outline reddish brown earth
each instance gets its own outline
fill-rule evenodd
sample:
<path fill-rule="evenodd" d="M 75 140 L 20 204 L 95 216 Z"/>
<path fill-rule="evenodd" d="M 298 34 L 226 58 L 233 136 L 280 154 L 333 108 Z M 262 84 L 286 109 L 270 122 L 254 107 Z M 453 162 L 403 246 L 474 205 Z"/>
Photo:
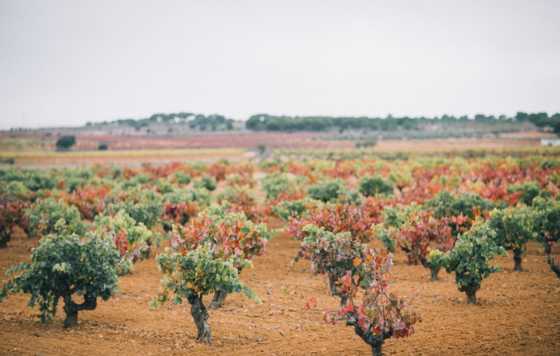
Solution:
<path fill-rule="evenodd" d="M 77 142 L 73 150 L 97 150 L 100 142 L 108 143 L 110 150 L 167 149 L 218 148 L 235 148 L 254 149 L 260 145 L 265 145 L 271 148 L 298 149 L 349 149 L 354 148 L 354 142 L 349 140 L 327 139 L 337 137 L 333 134 L 313 132 L 280 133 L 270 132 L 250 132 L 210 133 L 205 133 L 180 136 L 121 135 L 81 133 L 76 135 Z M 477 138 L 415 139 L 404 140 L 396 139 L 379 140 L 374 151 L 418 151 L 422 152 L 463 150 L 468 149 L 501 149 L 525 147 L 540 147 L 540 138 L 550 138 L 555 136 L 546 133 L 534 131 L 529 131 L 502 135 L 498 138 Z M 37 134 L 9 134 L 0 132 L 0 143 L 4 140 L 3 151 L 36 149 L 54 151 L 56 137 Z M 26 144 L 21 144 L 19 150 L 15 145 L 18 139 L 25 140 Z M 12 148 L 8 142 L 12 142 Z"/>
<path fill-rule="evenodd" d="M 110 150 L 162 149 L 212 148 L 249 148 L 253 149 L 260 145 L 265 145 L 269 147 L 296 148 L 353 148 L 353 143 L 349 141 L 333 140 L 327 140 L 321 139 L 321 134 L 310 132 L 286 133 L 256 132 L 247 132 L 213 133 L 204 133 L 181 136 L 126 135 L 94 134 L 82 133 L 76 135 L 76 144 L 73 150 L 97 150 L 99 143 L 104 142 L 108 144 Z M 56 137 L 37 134 L 0 134 L 0 139 L 17 138 L 26 139 L 31 142 L 35 142 L 44 148 L 54 150 Z"/>
<path fill-rule="evenodd" d="M 98 142 L 109 142 L 111 149 L 133 149 L 176 148 L 255 148 L 260 145 L 265 145 L 269 147 L 296 148 L 339 148 L 343 147 L 350 148 L 354 146 L 351 141 L 334 141 L 320 140 L 318 133 L 284 133 L 236 132 L 234 133 L 209 133 L 180 137 L 123 136 L 116 136 L 106 135 L 102 136 L 92 135 L 80 135 L 77 139 L 79 148 L 86 149 L 97 149 Z"/>
<path fill-rule="evenodd" d="M 42 325 L 37 318 L 38 310 L 27 309 L 25 296 L 12 296 L 0 305 L 0 355 L 51 355 L 62 354 L 85 355 L 176 355 L 246 355 L 251 354 L 274 355 L 369 355 L 369 348 L 344 324 L 331 325 L 323 322 L 323 312 L 336 307 L 337 301 L 328 295 L 324 278 L 310 274 L 308 265 L 304 260 L 290 269 L 290 261 L 297 248 L 297 243 L 283 234 L 271 241 L 266 255 L 255 259 L 254 268 L 243 272 L 243 279 L 264 301 L 259 305 L 237 294 L 229 298 L 221 311 L 211 311 L 210 320 L 214 341 L 211 346 L 195 343 L 195 328 L 186 305 L 167 305 L 156 311 L 149 311 L 148 302 L 158 292 L 160 275 L 152 259 L 137 264 L 134 274 L 121 278 L 119 295 L 106 302 L 101 302 L 96 311 L 80 312 L 80 324 L 73 330 L 64 330 L 62 326 L 62 309 L 51 324 Z M 443 272 L 439 282 L 429 282 L 428 271 L 421 267 L 404 265 L 404 257 L 398 253 L 393 274 L 392 289 L 400 295 L 414 296 L 414 306 L 424 320 L 416 326 L 416 333 L 409 338 L 388 340 L 384 347 L 385 354 L 429 355 L 560 355 L 560 280 L 553 275 L 544 261 L 541 247 L 533 242 L 524 261 L 526 272 L 513 273 L 510 257 L 496 259 L 503 270 L 484 281 L 479 293 L 480 305 L 465 304 L 465 296 L 456 289 L 453 276 Z M 16 237 L 9 248 L 0 251 L 0 273 L 4 272 L 9 265 L 24 260 L 35 242 Z M 317 307 L 306 311 L 304 306 L 310 297 L 317 297 Z"/>

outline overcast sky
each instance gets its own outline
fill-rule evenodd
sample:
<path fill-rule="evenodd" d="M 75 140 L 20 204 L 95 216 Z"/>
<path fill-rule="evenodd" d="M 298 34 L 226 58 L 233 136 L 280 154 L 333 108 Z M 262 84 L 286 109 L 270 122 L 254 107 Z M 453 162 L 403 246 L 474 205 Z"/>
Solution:
<path fill-rule="evenodd" d="M 127 117 L 144 117 L 156 112 L 182 111 L 223 114 L 237 118 L 263 112 L 275 114 L 375 115 L 494 114 L 512 114 L 518 111 L 560 111 L 560 1 L 488 1 L 388 1 L 266 0 L 244 1 L 98 1 L 0 0 L 0 128 L 69 125 Z"/>

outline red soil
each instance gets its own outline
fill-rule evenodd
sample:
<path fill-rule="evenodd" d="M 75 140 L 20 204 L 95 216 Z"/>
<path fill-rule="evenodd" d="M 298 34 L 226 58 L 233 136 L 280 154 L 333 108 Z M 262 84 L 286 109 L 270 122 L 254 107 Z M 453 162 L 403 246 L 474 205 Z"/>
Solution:
<path fill-rule="evenodd" d="M 308 264 L 303 260 L 290 269 L 289 264 L 297 249 L 297 243 L 283 234 L 271 241 L 266 255 L 255 259 L 254 268 L 243 272 L 242 278 L 264 301 L 259 305 L 239 295 L 230 296 L 221 310 L 209 312 L 214 341 L 211 346 L 195 343 L 195 326 L 186 305 L 167 305 L 156 311 L 149 311 L 148 301 L 158 293 L 160 275 L 152 258 L 137 264 L 134 273 L 121 279 L 120 292 L 115 298 L 101 303 L 95 311 L 81 312 L 79 325 L 70 331 L 62 328 L 62 309 L 51 324 L 42 325 L 37 318 L 38 310 L 26 308 L 27 296 L 12 296 L 0 305 L 0 355 L 53 355 L 62 354 L 85 355 L 139 355 L 183 354 L 196 355 L 214 354 L 237 355 L 257 354 L 270 355 L 369 355 L 371 350 L 344 324 L 330 325 L 323 322 L 323 311 L 337 307 L 337 299 L 328 296 L 324 277 L 311 275 Z M 420 266 L 407 266 L 402 254 L 397 254 L 393 276 L 392 289 L 399 295 L 415 296 L 413 305 L 424 320 L 416 326 L 416 333 L 409 338 L 388 340 L 384 347 L 385 354 L 431 355 L 560 355 L 560 282 L 545 264 L 541 247 L 533 242 L 524 261 L 525 272 L 513 273 L 511 258 L 498 258 L 497 262 L 504 270 L 485 280 L 478 294 L 480 305 L 467 305 L 463 294 L 456 289 L 453 276 L 442 272 L 440 282 L 429 282 L 429 272 Z M 0 273 L 4 272 L 9 265 L 24 260 L 35 242 L 16 237 L 8 248 L 0 251 Z M 317 307 L 306 311 L 304 307 L 310 297 L 317 297 Z"/>
<path fill-rule="evenodd" d="M 178 137 L 123 136 L 101 135 L 78 135 L 76 149 L 97 149 L 98 142 L 108 142 L 111 150 L 131 149 L 187 148 L 255 148 L 260 145 L 265 145 L 269 147 L 296 148 L 350 148 L 354 145 L 348 141 L 334 141 L 320 140 L 317 133 L 256 133 L 248 132 L 246 133 L 209 133 Z"/>

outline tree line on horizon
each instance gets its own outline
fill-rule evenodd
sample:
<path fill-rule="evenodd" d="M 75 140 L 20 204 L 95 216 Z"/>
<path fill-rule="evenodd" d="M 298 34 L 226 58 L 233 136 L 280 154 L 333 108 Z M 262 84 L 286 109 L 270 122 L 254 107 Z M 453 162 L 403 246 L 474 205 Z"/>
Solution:
<path fill-rule="evenodd" d="M 430 125 L 438 124 L 442 126 L 449 126 L 457 124 L 466 124 L 474 122 L 479 124 L 496 125 L 506 123 L 531 123 L 540 128 L 550 127 L 555 133 L 560 134 L 560 113 L 550 114 L 544 112 L 534 113 L 518 112 L 515 116 L 511 117 L 504 115 L 499 116 L 478 114 L 473 117 L 463 116 L 444 115 L 440 117 L 425 117 L 395 116 L 389 115 L 385 117 L 357 117 L 309 116 L 280 116 L 265 114 L 252 115 L 246 122 L 246 128 L 255 131 L 281 131 L 285 132 L 302 131 L 325 131 L 336 130 L 340 132 L 351 130 L 390 131 L 405 130 L 417 130 Z"/>
<path fill-rule="evenodd" d="M 180 112 L 176 113 L 156 113 L 146 118 L 138 118 L 140 119 L 128 118 L 118 119 L 111 121 L 105 121 L 97 123 L 87 122 L 85 127 L 108 125 L 129 126 L 138 129 L 149 126 L 152 124 L 186 124 L 192 129 L 203 131 L 232 130 L 234 121 L 233 119 L 217 114 L 206 115 L 202 114 L 196 114 L 188 112 Z"/>
<path fill-rule="evenodd" d="M 348 130 L 387 131 L 403 131 L 418 130 L 433 125 L 438 125 L 445 127 L 456 125 L 467 125 L 472 123 L 492 126 L 530 123 L 540 128 L 550 128 L 555 134 L 560 134 L 560 113 L 534 112 L 536 113 L 518 112 L 514 116 L 477 114 L 470 117 L 466 115 L 459 116 L 445 115 L 432 117 L 422 116 L 398 116 L 388 115 L 384 117 L 352 116 L 304 116 L 274 115 L 263 113 L 250 116 L 245 122 L 245 128 L 252 131 L 296 132 L 301 131 L 337 131 L 341 133 Z M 129 126 L 138 130 L 144 127 L 148 127 L 152 124 L 169 124 L 188 125 L 192 130 L 207 131 L 229 131 L 234 129 L 234 119 L 217 114 L 206 115 L 187 112 L 178 112 L 176 113 L 157 113 L 145 118 L 126 118 L 96 123 L 88 122 L 85 127 L 108 125 Z"/>

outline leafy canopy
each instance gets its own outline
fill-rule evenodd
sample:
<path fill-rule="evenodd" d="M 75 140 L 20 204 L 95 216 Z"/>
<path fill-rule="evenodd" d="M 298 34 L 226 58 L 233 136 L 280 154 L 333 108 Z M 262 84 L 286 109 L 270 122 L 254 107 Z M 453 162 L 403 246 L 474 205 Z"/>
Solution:
<path fill-rule="evenodd" d="M 7 273 L 10 279 L 3 287 L 0 293 L 0 300 L 12 293 L 23 293 L 30 294 L 29 306 L 32 307 L 38 304 L 41 312 L 41 320 L 45 322 L 51 319 L 55 314 L 59 299 L 79 295 L 92 299 L 101 298 L 106 301 L 113 295 L 117 288 L 117 281 L 116 266 L 119 260 L 119 255 L 112 242 L 93 234 L 81 239 L 77 234 L 65 234 L 49 235 L 40 240 L 38 247 L 33 250 L 31 263 L 22 263 L 9 269 Z"/>
<path fill-rule="evenodd" d="M 393 195 L 393 186 L 391 182 L 382 178 L 381 176 L 374 176 L 372 177 L 367 177 L 363 178 L 360 182 L 359 190 L 361 194 L 367 197 L 371 196 L 380 195 Z"/>
<path fill-rule="evenodd" d="M 29 223 L 29 232 L 32 237 L 39 237 L 53 233 L 75 233 L 81 236 L 85 231 L 85 225 L 82 220 L 79 210 L 74 206 L 70 206 L 62 201 L 58 201 L 53 198 L 47 198 L 36 202 L 25 212 Z"/>
<path fill-rule="evenodd" d="M 455 272 L 456 276 L 456 283 L 460 291 L 469 292 L 474 292 L 480 288 L 482 280 L 486 278 L 491 274 L 498 271 L 498 268 L 490 265 L 490 261 L 495 257 L 499 255 L 505 255 L 505 249 L 495 243 L 496 233 L 488 224 L 479 222 L 472 227 L 469 231 L 459 237 L 453 249 L 448 253 L 448 260 L 446 268 L 448 272 Z"/>
<path fill-rule="evenodd" d="M 217 291 L 224 291 L 228 293 L 241 292 L 251 299 L 259 300 L 255 294 L 239 280 L 238 270 L 234 265 L 233 258 L 224 259 L 216 257 L 209 246 L 205 245 L 200 247 L 185 254 L 179 253 L 169 249 L 157 257 L 157 263 L 164 276 L 162 280 L 163 291 L 156 300 L 152 300 L 152 306 L 155 307 L 167 301 L 172 297 L 173 302 L 177 304 L 182 303 L 184 298 L 188 298 L 194 295 L 199 297 Z M 248 266 L 251 262 L 244 260 L 244 266 Z"/>

